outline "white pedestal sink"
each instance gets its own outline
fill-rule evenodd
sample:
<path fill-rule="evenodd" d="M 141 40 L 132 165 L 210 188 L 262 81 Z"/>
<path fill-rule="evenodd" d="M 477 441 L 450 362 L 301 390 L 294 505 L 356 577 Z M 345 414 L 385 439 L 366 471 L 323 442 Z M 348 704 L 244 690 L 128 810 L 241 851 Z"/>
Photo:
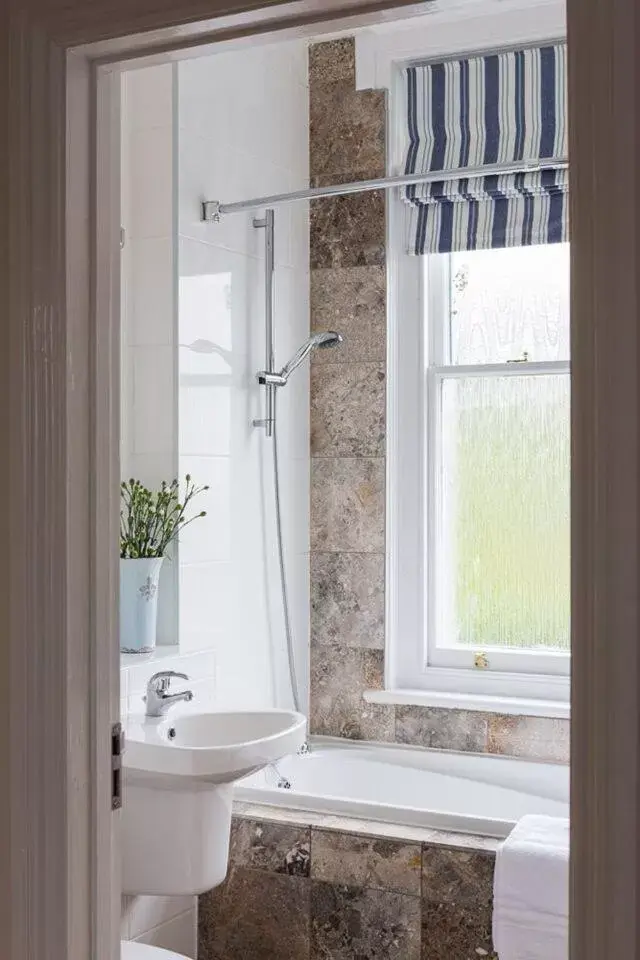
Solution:
<path fill-rule="evenodd" d="M 155 719 L 131 715 L 125 722 L 123 833 L 123 894 L 171 895 L 198 894 L 210 889 L 222 882 L 226 875 L 234 782 L 297 750 L 305 740 L 307 718 L 293 711 L 266 710 L 241 712 L 191 712 Z"/>

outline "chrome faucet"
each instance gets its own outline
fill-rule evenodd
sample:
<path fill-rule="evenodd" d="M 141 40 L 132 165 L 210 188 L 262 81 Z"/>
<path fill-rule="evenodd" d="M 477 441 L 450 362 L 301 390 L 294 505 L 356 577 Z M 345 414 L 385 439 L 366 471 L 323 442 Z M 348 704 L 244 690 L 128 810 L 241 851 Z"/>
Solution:
<path fill-rule="evenodd" d="M 146 706 L 146 717 L 161 717 L 175 704 L 182 701 L 188 702 L 193 699 L 193 693 L 190 689 L 172 694 L 169 691 L 171 680 L 177 678 L 188 680 L 188 676 L 184 673 L 168 670 L 157 672 L 148 680 L 145 700 Z"/>

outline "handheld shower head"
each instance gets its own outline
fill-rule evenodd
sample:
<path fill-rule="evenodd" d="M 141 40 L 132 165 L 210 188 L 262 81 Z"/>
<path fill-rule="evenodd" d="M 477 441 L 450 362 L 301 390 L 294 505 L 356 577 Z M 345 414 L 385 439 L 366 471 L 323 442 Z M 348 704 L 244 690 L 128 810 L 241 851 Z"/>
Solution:
<path fill-rule="evenodd" d="M 279 386 L 284 386 L 293 372 L 306 358 L 314 349 L 324 349 L 334 347 L 340 344 L 343 339 L 341 335 L 333 330 L 315 334 L 305 341 L 294 355 L 282 369 L 279 373 L 264 371 L 258 374 L 259 382 Z"/>
<path fill-rule="evenodd" d="M 316 334 L 309 338 L 298 350 L 294 355 L 282 369 L 280 375 L 286 383 L 291 374 L 306 358 L 314 349 L 325 349 L 337 346 L 342 342 L 342 336 L 333 330 Z"/>

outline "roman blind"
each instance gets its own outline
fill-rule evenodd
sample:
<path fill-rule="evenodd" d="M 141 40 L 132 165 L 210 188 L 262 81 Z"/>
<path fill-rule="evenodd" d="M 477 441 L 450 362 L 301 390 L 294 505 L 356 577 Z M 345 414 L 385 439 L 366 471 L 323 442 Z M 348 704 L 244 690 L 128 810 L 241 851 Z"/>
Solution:
<path fill-rule="evenodd" d="M 406 102 L 406 149 L 405 174 L 426 173 L 497 164 L 522 163 L 522 171 L 445 180 L 405 187 L 407 252 L 421 254 L 559 242 L 568 239 L 568 171 L 560 165 L 567 157 L 566 88 L 566 44 L 557 44 L 407 67 L 404 71 Z M 544 161 L 544 170 L 527 173 L 526 166 Z"/>

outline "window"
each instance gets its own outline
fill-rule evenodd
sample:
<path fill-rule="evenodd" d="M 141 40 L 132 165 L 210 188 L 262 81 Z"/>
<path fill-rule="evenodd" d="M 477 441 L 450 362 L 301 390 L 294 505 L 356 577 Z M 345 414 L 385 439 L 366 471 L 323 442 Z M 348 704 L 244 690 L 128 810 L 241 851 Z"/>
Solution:
<path fill-rule="evenodd" d="M 569 638 L 569 289 L 568 245 L 556 244 L 424 257 L 427 401 L 427 578 L 428 663 L 463 667 L 473 662 L 498 669 L 565 672 Z"/>
<path fill-rule="evenodd" d="M 390 92 L 391 130 L 390 169 L 424 178 L 389 197 L 389 283 L 387 473 L 387 633 L 384 693 L 368 698 L 567 717 L 569 698 L 570 460 L 569 245 L 566 90 L 566 43 L 550 41 L 541 44 L 397 62 Z"/>
<path fill-rule="evenodd" d="M 566 243 L 433 255 L 399 260 L 397 319 L 392 331 L 391 386 L 390 500 L 390 647 L 387 675 L 394 689 L 428 691 L 440 697 L 523 699 L 539 702 L 539 712 L 563 715 L 568 697 L 570 576 L 569 249 Z"/>

